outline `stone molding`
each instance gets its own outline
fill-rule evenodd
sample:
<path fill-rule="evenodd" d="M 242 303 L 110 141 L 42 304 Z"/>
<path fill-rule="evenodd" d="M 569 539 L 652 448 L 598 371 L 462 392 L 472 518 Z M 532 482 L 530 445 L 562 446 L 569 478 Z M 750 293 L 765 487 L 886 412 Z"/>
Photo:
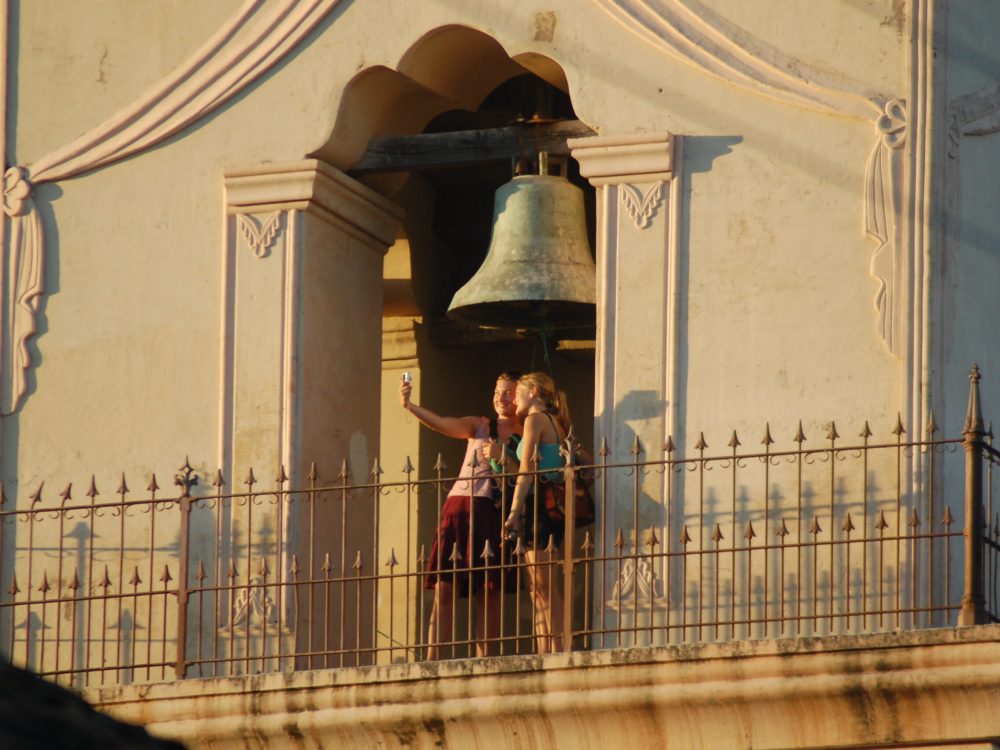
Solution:
<path fill-rule="evenodd" d="M 32 182 L 55 181 L 86 172 L 146 150 L 206 116 L 268 72 L 331 12 L 342 0 L 256 0 L 243 3 L 215 34 L 182 65 L 151 87 L 130 104 L 78 139 L 36 160 L 29 168 Z"/>
<path fill-rule="evenodd" d="M 282 386 L 278 389 L 277 452 L 283 466 L 293 467 L 297 449 L 298 380 L 301 367 L 301 320 L 303 292 L 302 260 L 311 231 L 308 216 L 332 226 L 336 234 L 362 246 L 351 251 L 384 256 L 396 235 L 403 212 L 395 204 L 339 170 L 319 160 L 311 159 L 287 164 L 270 164 L 228 171 L 224 177 L 226 223 L 221 254 L 222 301 L 219 436 L 219 466 L 230 469 L 234 455 L 238 417 L 235 395 L 238 341 L 249 347 L 256 338 L 248 330 L 237 336 L 240 323 L 237 314 L 241 273 L 250 271 L 237 247 L 241 237 L 251 251 L 254 264 L 272 262 L 272 266 L 250 273 L 270 275 L 280 307 L 280 339 L 277 344 Z"/>
<path fill-rule="evenodd" d="M 600 136 L 568 139 L 567 143 L 573 156 L 579 162 L 581 175 L 589 180 L 595 186 L 628 182 L 649 182 L 670 180 L 673 168 L 673 136 L 667 132 L 624 136 Z"/>
<path fill-rule="evenodd" d="M 941 386 L 940 355 L 950 344 L 937 339 L 939 311 L 935 311 L 940 281 L 940 251 L 945 241 L 941 216 L 947 200 L 945 181 L 937 178 L 947 160 L 946 104 L 944 66 L 948 58 L 941 32 L 947 23 L 947 4 L 931 0 L 913 0 L 907 15 L 911 42 L 910 69 L 906 106 L 909 114 L 905 147 L 891 150 L 893 158 L 906 161 L 895 170 L 902 174 L 894 191 L 898 208 L 894 215 L 899 229 L 898 249 L 893 254 L 899 260 L 893 308 L 901 329 L 894 337 L 894 353 L 900 357 L 901 380 L 904 388 L 904 420 L 911 425 L 927 425 L 935 411 L 942 412 L 939 391 Z M 919 481 L 926 481 L 929 470 L 925 454 L 913 456 L 913 475 Z"/>
<path fill-rule="evenodd" d="M 617 198 L 637 228 L 642 229 L 648 227 L 663 198 L 663 182 L 672 179 L 674 147 L 672 134 L 657 133 L 627 136 L 595 137 L 569 139 L 567 143 L 580 166 L 581 175 L 596 186 L 617 185 Z M 655 183 L 647 187 L 639 187 L 651 182 Z"/>
<path fill-rule="evenodd" d="M 663 445 L 670 434 L 676 434 L 678 366 L 678 231 L 681 191 L 674 188 L 678 175 L 674 163 L 682 165 L 681 152 L 683 140 L 667 132 L 618 136 L 599 136 L 567 140 L 582 176 L 590 180 L 597 190 L 597 329 L 595 356 L 595 394 L 596 432 L 616 441 L 630 442 L 642 432 L 642 442 Z M 669 406 L 653 419 L 630 413 L 625 396 L 628 391 L 658 392 Z M 606 507 L 606 529 L 617 528 L 619 513 L 629 514 L 610 500 Z M 663 330 L 663 335 L 651 340 L 639 340 L 622 332 L 637 330 Z M 607 487 L 607 497 L 615 497 L 617 488 Z M 641 294 L 643 305 L 632 303 Z M 644 365 L 636 368 L 637 357 Z"/>
<path fill-rule="evenodd" d="M 664 52 L 711 75 L 734 85 L 788 104 L 802 106 L 828 114 L 845 115 L 866 121 L 882 110 L 887 97 L 862 85 L 816 69 L 752 37 L 748 33 L 694 0 L 660 0 L 654 4 L 641 0 L 593 0 L 612 17 L 631 31 Z"/>
<path fill-rule="evenodd" d="M 904 289 L 901 274 L 905 268 L 904 246 L 899 235 L 901 227 L 901 201 L 900 188 L 903 183 L 903 147 L 906 141 L 907 115 L 905 102 L 893 98 L 886 105 L 875 125 L 878 135 L 866 167 L 864 192 L 865 208 L 864 214 L 866 234 L 878 243 L 869 258 L 869 273 L 878 284 L 873 302 L 876 313 L 876 329 L 890 352 L 902 356 L 905 348 L 899 328 L 902 303 L 898 296 Z"/>
<path fill-rule="evenodd" d="M 476 659 L 182 681 L 86 690 L 83 697 L 120 719 L 144 724 L 152 733 L 182 741 L 192 750 L 268 747 L 400 747 L 515 748 L 541 743 L 552 748 L 606 747 L 769 748 L 857 748 L 879 746 L 992 747 L 987 738 L 1000 736 L 1000 716 L 994 708 L 1000 667 L 1000 625 L 881 634 L 685 645 L 551 655 Z"/>
<path fill-rule="evenodd" d="M 403 212 L 395 204 L 339 170 L 319 160 L 305 160 L 287 165 L 266 165 L 256 168 L 228 171 L 225 178 L 227 212 L 231 214 L 259 214 L 269 210 L 303 210 L 328 219 L 347 229 L 354 236 L 383 254 L 394 241 Z"/>
<path fill-rule="evenodd" d="M 418 319 L 409 317 L 400 318 L 384 318 L 382 328 L 382 365 L 384 370 L 394 370 L 415 369 L 419 367 L 418 350 L 415 326 Z"/>

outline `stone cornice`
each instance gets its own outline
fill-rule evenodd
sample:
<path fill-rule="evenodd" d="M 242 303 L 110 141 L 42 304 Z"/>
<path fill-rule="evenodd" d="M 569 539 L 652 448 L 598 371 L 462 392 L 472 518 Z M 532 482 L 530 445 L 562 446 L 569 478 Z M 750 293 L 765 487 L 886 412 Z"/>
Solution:
<path fill-rule="evenodd" d="M 603 136 L 571 139 L 567 141 L 574 158 L 579 162 L 581 175 L 587 178 L 593 185 L 616 184 L 627 182 L 650 182 L 670 179 L 673 169 L 673 136 L 667 132 L 622 136 Z"/>
<path fill-rule="evenodd" d="M 383 251 L 393 243 L 402 212 L 395 204 L 337 169 L 317 160 L 306 160 L 286 165 L 264 165 L 258 168 L 233 170 L 225 174 L 226 210 L 234 215 L 296 209 L 314 212 L 350 226 L 367 242 Z"/>
<path fill-rule="evenodd" d="M 244 748 L 247 736 L 276 743 L 293 735 L 319 746 L 398 746 L 398 737 L 410 736 L 412 746 L 475 747 L 523 747 L 526 737 L 553 737 L 552 747 L 608 746 L 614 737 L 624 746 L 797 748 L 862 747 L 893 743 L 952 743 L 1000 735 L 1000 715 L 995 710 L 996 686 L 1000 680 L 1000 625 L 873 635 L 687 645 L 553 655 L 460 660 L 351 669 L 310 671 L 89 690 L 84 697 L 121 718 L 145 724 L 154 733 L 179 739 L 192 748 Z"/>

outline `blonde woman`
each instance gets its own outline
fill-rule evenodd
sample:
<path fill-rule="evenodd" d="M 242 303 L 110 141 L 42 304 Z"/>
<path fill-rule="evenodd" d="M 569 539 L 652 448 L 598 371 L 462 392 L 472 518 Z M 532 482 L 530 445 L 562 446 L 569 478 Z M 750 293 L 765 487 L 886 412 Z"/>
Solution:
<path fill-rule="evenodd" d="M 546 373 L 534 372 L 519 377 L 515 393 L 516 414 L 523 424 L 523 437 L 517 448 L 519 472 L 505 528 L 521 536 L 526 548 L 525 559 L 529 593 L 532 601 L 534 630 L 537 653 L 542 654 L 561 650 L 563 638 L 554 631 L 562 619 L 563 601 L 560 576 L 552 571 L 550 561 L 539 565 L 539 554 L 544 552 L 550 541 L 557 547 L 563 543 L 565 527 L 550 520 L 544 507 L 536 507 L 534 494 L 535 472 L 542 472 L 537 481 L 561 481 L 561 473 L 545 474 L 549 470 L 561 469 L 565 463 L 560 450 L 570 429 L 568 405 L 564 393 L 557 390 L 551 378 Z M 537 467 L 533 459 L 537 451 Z"/>

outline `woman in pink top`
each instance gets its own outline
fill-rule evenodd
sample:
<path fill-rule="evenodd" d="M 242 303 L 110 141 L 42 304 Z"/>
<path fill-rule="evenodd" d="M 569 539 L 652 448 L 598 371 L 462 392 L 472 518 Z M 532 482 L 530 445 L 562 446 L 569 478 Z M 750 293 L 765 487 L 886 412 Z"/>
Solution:
<path fill-rule="evenodd" d="M 482 448 L 491 442 L 491 420 L 486 417 L 444 417 L 410 400 L 412 385 L 404 379 L 400 385 L 400 404 L 425 425 L 447 436 L 467 440 L 467 448 L 458 479 L 449 491 L 427 565 L 426 588 L 434 590 L 434 600 L 429 625 L 427 659 L 436 660 L 442 657 L 442 645 L 453 641 L 454 596 L 468 597 L 471 580 L 475 600 L 472 610 L 476 621 L 471 628 L 477 656 L 489 656 L 500 631 L 500 599 L 503 594 L 501 570 L 496 557 L 489 562 L 494 568 L 487 573 L 483 553 L 487 542 L 494 555 L 498 555 L 502 532 L 501 508 L 498 503 L 497 481 L 488 462 L 482 458 Z M 514 406 L 517 374 L 503 373 L 498 376 L 493 397 L 493 406 L 496 412 L 496 442 L 502 445 L 521 433 L 521 423 Z M 450 559 L 457 548 L 462 560 Z M 514 583 L 515 576 L 507 572 L 508 583 Z"/>

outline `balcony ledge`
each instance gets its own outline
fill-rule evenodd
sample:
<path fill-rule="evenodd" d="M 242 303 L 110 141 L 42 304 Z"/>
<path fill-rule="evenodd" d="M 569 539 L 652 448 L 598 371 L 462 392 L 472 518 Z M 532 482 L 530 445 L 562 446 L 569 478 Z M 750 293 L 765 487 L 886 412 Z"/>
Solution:
<path fill-rule="evenodd" d="M 1000 624 L 885 634 L 749 641 L 581 652 L 544 656 L 518 656 L 267 674 L 88 689 L 83 697 L 119 718 L 145 725 L 151 733 L 183 741 L 190 748 L 328 747 L 549 748 L 625 747 L 738 748 L 903 747 L 1000 748 Z"/>

